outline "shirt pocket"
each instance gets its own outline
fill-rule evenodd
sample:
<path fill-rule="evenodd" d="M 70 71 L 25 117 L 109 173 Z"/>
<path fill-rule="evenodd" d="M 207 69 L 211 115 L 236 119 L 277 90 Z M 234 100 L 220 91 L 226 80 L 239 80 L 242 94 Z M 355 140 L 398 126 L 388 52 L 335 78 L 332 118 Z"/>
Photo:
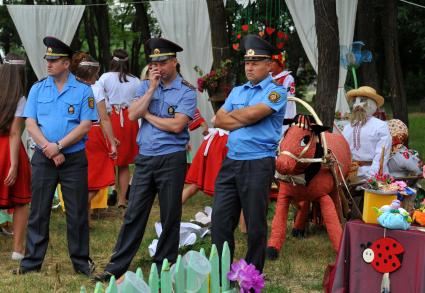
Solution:
<path fill-rule="evenodd" d="M 64 113 L 64 117 L 68 120 L 75 120 L 79 119 L 81 105 L 77 102 L 71 101 L 67 101 L 65 100 L 63 105 L 64 109 L 63 108 Z"/>
<path fill-rule="evenodd" d="M 49 114 L 50 112 L 54 107 L 53 99 L 54 98 L 46 96 L 48 97 L 39 97 L 37 101 L 37 114 L 41 116 L 44 116 Z"/>
<path fill-rule="evenodd" d="M 233 110 L 235 110 L 243 108 L 247 105 L 245 105 L 246 103 L 245 98 L 239 95 L 240 96 L 236 96 L 238 97 L 233 98 L 231 102 Z"/>
<path fill-rule="evenodd" d="M 157 98 L 153 97 L 149 105 L 148 109 L 150 113 L 155 115 L 158 116 L 159 116 L 160 112 L 160 100 Z"/>

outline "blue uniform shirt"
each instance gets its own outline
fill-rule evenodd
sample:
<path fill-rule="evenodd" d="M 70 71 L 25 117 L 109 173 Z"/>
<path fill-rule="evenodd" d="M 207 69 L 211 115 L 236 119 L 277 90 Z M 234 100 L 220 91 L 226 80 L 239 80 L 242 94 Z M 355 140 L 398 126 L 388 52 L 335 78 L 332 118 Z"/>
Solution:
<path fill-rule="evenodd" d="M 174 81 L 166 88 L 161 82 L 154 93 L 148 109 L 150 113 L 162 118 L 173 118 L 175 113 L 181 113 L 187 115 L 191 120 L 194 116 L 196 107 L 196 90 L 181 78 L 178 74 Z M 185 150 L 187 144 L 189 140 L 189 135 L 187 127 L 180 133 L 177 134 L 161 130 L 157 128 L 146 120 L 142 120 L 142 124 L 137 135 L 137 142 L 139 146 L 139 153 L 146 156 L 153 156 L 162 155 Z M 142 98 L 149 87 L 150 81 L 145 79 L 136 93 L 136 98 Z"/>
<path fill-rule="evenodd" d="M 283 121 L 286 108 L 287 98 L 286 90 L 280 85 L 275 84 L 270 76 L 256 85 L 252 85 L 250 81 L 241 86 L 236 87 L 233 89 L 222 107 L 226 112 L 262 103 L 273 109 L 273 113 L 254 124 L 231 131 L 230 132 L 227 145 L 228 147 L 228 158 L 236 160 L 250 160 L 276 156 L 276 151 L 281 135 Z"/>
<path fill-rule="evenodd" d="M 50 142 L 57 142 L 63 138 L 79 125 L 82 120 L 88 120 L 95 121 L 98 119 L 96 105 L 91 87 L 84 83 L 78 81 L 73 74 L 69 73 L 67 82 L 64 85 L 61 93 L 59 93 L 52 77 L 48 77 L 34 84 L 31 88 L 25 108 L 23 116 L 27 118 L 32 118 L 36 120 L 41 131 L 46 139 Z M 71 153 L 85 149 L 86 136 L 76 143 L 62 150 L 63 153 Z"/>

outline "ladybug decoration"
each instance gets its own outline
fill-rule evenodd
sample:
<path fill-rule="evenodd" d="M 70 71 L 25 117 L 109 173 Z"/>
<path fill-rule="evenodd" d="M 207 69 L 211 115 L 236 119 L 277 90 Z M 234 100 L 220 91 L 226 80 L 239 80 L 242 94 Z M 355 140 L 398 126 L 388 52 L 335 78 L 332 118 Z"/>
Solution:
<path fill-rule="evenodd" d="M 404 248 L 401 243 L 394 239 L 389 237 L 385 237 L 379 239 L 372 243 L 368 242 L 366 245 L 362 244 L 361 247 L 364 249 L 363 254 L 363 259 L 366 263 L 370 263 L 375 270 L 380 273 L 384 274 L 383 279 L 381 285 L 381 293 L 389 293 L 390 291 L 389 273 L 393 272 L 401 267 L 404 250 Z"/>

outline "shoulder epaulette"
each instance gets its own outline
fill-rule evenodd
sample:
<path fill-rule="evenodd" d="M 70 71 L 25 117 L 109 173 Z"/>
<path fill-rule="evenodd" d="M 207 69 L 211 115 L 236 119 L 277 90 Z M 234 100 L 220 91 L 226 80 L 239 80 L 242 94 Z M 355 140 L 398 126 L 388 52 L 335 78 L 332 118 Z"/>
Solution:
<path fill-rule="evenodd" d="M 77 81 L 86 85 L 90 87 L 91 87 L 91 84 L 82 80 L 81 80 L 77 78 L 76 79 Z"/>
<path fill-rule="evenodd" d="M 182 80 L 182 84 L 186 85 L 188 87 L 193 90 L 196 90 L 197 88 L 187 81 L 183 79 Z"/>

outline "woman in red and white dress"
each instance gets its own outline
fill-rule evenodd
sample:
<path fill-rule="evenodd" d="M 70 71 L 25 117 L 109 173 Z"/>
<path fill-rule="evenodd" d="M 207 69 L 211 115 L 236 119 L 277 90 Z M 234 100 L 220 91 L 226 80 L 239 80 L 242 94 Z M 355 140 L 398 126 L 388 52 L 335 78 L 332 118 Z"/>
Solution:
<path fill-rule="evenodd" d="M 26 100 L 24 96 L 25 82 L 25 60 L 20 56 L 13 54 L 8 54 L 5 58 L 4 64 L 0 65 L 0 175 L 0 209 L 5 208 L 13 208 L 13 245 L 12 260 L 21 260 L 24 256 L 24 248 L 25 232 L 28 219 L 28 204 L 31 200 L 31 175 L 29 162 L 27 154 L 21 141 L 21 137 L 24 123 L 23 113 Z"/>
<path fill-rule="evenodd" d="M 130 174 L 128 165 L 133 163 L 134 159 L 138 152 L 138 146 L 136 142 L 136 137 L 138 132 L 139 126 L 137 121 L 130 121 L 128 118 L 128 108 L 132 100 L 135 98 L 136 92 L 140 84 L 140 80 L 129 73 L 129 63 L 127 51 L 120 49 L 114 50 L 110 65 L 110 71 L 102 75 L 96 84 L 99 88 L 100 95 L 106 97 L 106 103 L 112 107 L 110 115 L 114 135 L 118 141 L 117 152 L 117 158 L 114 163 L 118 168 L 118 207 L 126 208 L 126 200 L 125 196 L 127 191 L 130 179 Z"/>
<path fill-rule="evenodd" d="M 204 137 L 204 139 L 193 159 L 192 163 L 187 173 L 185 183 L 188 184 L 183 191 L 182 196 L 182 202 L 183 204 L 200 190 L 201 190 L 208 195 L 212 196 L 214 193 L 214 184 L 223 160 L 227 154 L 227 147 L 228 131 L 217 128 L 210 128 Z M 193 120 L 189 127 L 200 126 L 203 119 L 201 115 L 202 120 Z"/>
<path fill-rule="evenodd" d="M 99 88 L 95 83 L 100 69 L 99 64 L 96 60 L 86 53 L 80 52 L 73 55 L 71 66 L 71 70 L 78 80 L 91 85 L 95 100 L 99 117 L 99 122 L 93 123 L 88 135 L 88 139 L 86 142 L 86 152 L 88 163 L 88 185 L 89 193 L 88 197 L 89 203 L 89 210 L 91 201 L 99 190 L 112 185 L 115 183 L 114 161 L 117 155 L 117 149 L 110 119 L 107 113 L 105 98 L 102 94 Z"/>

